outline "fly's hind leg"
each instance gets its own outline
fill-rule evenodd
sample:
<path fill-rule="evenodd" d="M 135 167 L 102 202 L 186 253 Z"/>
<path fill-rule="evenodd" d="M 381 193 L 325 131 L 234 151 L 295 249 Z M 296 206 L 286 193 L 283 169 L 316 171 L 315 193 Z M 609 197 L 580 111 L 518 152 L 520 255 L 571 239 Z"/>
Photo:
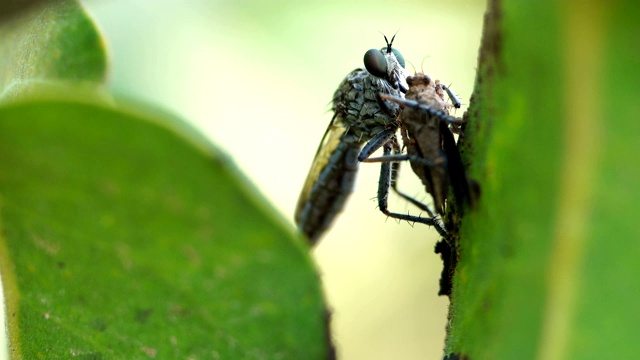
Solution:
<path fill-rule="evenodd" d="M 401 161 L 407 161 L 415 162 L 428 167 L 439 165 L 441 162 L 431 162 L 425 159 L 407 154 L 402 154 L 395 135 L 395 130 L 385 130 L 372 138 L 363 148 L 358 157 L 358 161 L 363 162 L 370 162 L 391 163 L 389 186 L 400 196 L 422 210 L 428 213 L 430 217 L 434 218 L 435 216 L 429 207 L 425 204 L 404 193 L 397 188 L 397 178 L 399 171 Z M 384 155 L 379 157 L 370 157 L 374 152 L 384 146 L 390 146 L 389 149 L 384 148 Z"/>
<path fill-rule="evenodd" d="M 378 158 L 367 158 L 360 160 L 364 162 L 381 162 L 381 169 L 378 187 L 378 205 L 381 212 L 390 217 L 401 220 L 405 220 L 409 222 L 420 223 L 434 227 L 438 233 L 446 239 L 450 239 L 449 238 L 444 227 L 428 206 L 405 194 L 397 190 L 396 186 L 396 182 L 400 161 L 409 159 L 408 155 L 398 154 L 399 151 L 395 135 L 383 144 L 383 156 Z M 393 188 L 399 195 L 418 207 L 428 213 L 430 217 L 424 217 L 392 212 L 388 208 L 389 188 Z"/>
<path fill-rule="evenodd" d="M 394 192 L 407 201 L 408 201 L 418 208 L 424 211 L 432 218 L 437 218 L 429 207 L 429 206 L 421 202 L 399 190 L 397 187 L 397 177 L 399 173 L 401 163 L 398 161 L 392 161 L 391 164 L 391 174 L 390 185 Z M 397 142 L 392 142 L 392 152 L 391 156 L 400 155 L 401 152 Z M 407 159 L 411 161 L 417 161 L 413 157 L 406 155 Z M 402 160 L 405 156 L 403 155 L 398 157 Z"/>

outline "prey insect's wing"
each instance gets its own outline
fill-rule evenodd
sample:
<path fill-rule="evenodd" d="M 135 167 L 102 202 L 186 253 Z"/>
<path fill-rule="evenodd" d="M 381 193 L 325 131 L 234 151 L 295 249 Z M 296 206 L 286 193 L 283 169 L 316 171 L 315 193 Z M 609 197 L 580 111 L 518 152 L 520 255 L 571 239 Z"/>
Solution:
<path fill-rule="evenodd" d="M 457 206 L 459 211 L 463 211 L 464 207 L 463 205 L 473 205 L 473 200 L 465 168 L 461 158 L 459 150 L 452 133 L 446 123 L 443 120 L 440 125 L 441 129 L 442 143 L 443 149 L 447 157 L 447 169 L 449 176 L 449 180 L 452 186 Z"/>
<path fill-rule="evenodd" d="M 424 112 L 412 107 L 405 107 L 402 113 L 402 130 L 403 141 L 410 156 L 417 159 L 424 159 L 429 162 L 429 165 L 414 160 L 410 161 L 411 168 L 421 180 L 427 191 L 432 195 L 434 202 L 434 207 L 439 214 L 444 214 L 445 202 L 448 190 L 447 163 L 447 159 L 440 146 L 439 123 L 441 122 L 437 117 L 430 113 Z"/>

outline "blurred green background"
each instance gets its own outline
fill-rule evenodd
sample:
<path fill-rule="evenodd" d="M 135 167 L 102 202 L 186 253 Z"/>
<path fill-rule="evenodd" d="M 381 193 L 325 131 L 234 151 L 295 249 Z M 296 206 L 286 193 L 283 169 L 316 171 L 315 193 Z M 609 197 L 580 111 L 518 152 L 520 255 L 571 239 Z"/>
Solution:
<path fill-rule="evenodd" d="M 84 0 L 85 4 L 108 38 L 112 61 L 111 87 L 115 92 L 147 101 L 170 110 L 190 122 L 227 153 L 288 222 L 292 223 L 295 204 L 318 144 L 331 118 L 329 103 L 337 86 L 349 71 L 362 65 L 364 51 L 385 45 L 381 32 L 389 37 L 398 31 L 394 44 L 413 65 L 447 84 L 467 103 L 472 90 L 485 1 L 270 1 L 262 0 L 218 1 Z M 387 220 L 378 210 L 375 199 L 379 166 L 365 163 L 360 170 L 355 191 L 342 214 L 314 251 L 333 316 L 334 337 L 341 359 L 434 359 L 442 356 L 448 299 L 437 295 L 441 261 L 432 251 L 438 236 L 432 228 Z M 400 176 L 400 188 L 426 202 L 432 202 L 406 165 Z M 418 211 L 401 200 L 393 198 L 389 206 L 397 212 Z M 455 115 L 462 116 L 467 104 Z"/>

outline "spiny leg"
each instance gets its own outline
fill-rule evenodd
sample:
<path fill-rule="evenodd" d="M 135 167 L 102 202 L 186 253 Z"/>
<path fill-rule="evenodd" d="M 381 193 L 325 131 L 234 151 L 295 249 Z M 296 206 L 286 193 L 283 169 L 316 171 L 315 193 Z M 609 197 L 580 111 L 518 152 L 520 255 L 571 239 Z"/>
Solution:
<path fill-rule="evenodd" d="M 397 188 L 397 177 L 399 173 L 401 162 L 399 161 L 391 161 L 391 188 L 401 197 L 413 204 L 413 205 L 426 212 L 431 218 L 435 218 L 434 214 L 429 207 L 429 206 L 404 193 Z M 392 156 L 397 155 L 401 155 L 401 150 L 396 140 L 392 144 Z M 406 160 L 419 161 L 416 159 L 411 160 L 413 157 L 407 155 Z"/>
<path fill-rule="evenodd" d="M 391 163 L 390 178 L 389 184 L 394 191 L 403 198 L 413 204 L 420 209 L 428 213 L 431 218 L 435 218 L 435 216 L 429 207 L 423 203 L 397 189 L 397 175 L 399 171 L 400 161 L 404 161 L 408 160 L 419 163 L 425 166 L 431 166 L 435 165 L 425 159 L 400 153 L 400 149 L 395 134 L 395 129 L 388 129 L 379 133 L 370 140 L 363 148 L 359 155 L 358 160 L 362 162 L 370 162 Z M 372 158 L 370 156 L 383 145 L 390 145 L 392 149 L 380 157 Z"/>
<path fill-rule="evenodd" d="M 358 161 L 363 162 L 370 162 L 369 158 L 373 153 L 379 149 L 393 138 L 395 139 L 395 134 L 397 130 L 397 126 L 394 125 L 378 133 L 371 138 L 363 147 L 358 156 Z"/>
<path fill-rule="evenodd" d="M 447 124 L 463 124 L 464 120 L 455 118 L 440 110 L 434 109 L 426 105 L 420 103 L 414 100 L 410 100 L 384 94 L 377 95 L 382 99 L 395 102 L 403 106 L 408 106 L 416 108 L 428 113 L 432 116 L 437 116 L 440 120 L 440 126 L 441 140 L 443 144 L 443 149 L 446 154 L 447 160 L 447 169 L 456 200 L 462 209 L 462 203 L 467 203 L 473 207 L 476 201 L 476 195 L 470 190 L 464 166 L 462 163 L 458 149 L 452 134 Z M 406 155 L 396 157 L 397 160 L 408 160 L 421 163 L 425 166 L 433 166 L 433 163 L 418 157 Z M 368 159 L 369 162 L 394 161 L 394 155 L 386 155 L 379 158 L 374 158 Z"/>
<path fill-rule="evenodd" d="M 378 96 L 384 100 L 388 100 L 394 102 L 403 106 L 408 106 L 416 108 L 429 114 L 438 117 L 442 121 L 453 124 L 463 124 L 464 120 L 456 118 L 452 116 L 441 110 L 435 109 L 427 105 L 419 103 L 418 101 L 405 99 L 390 95 L 380 93 Z"/>
<path fill-rule="evenodd" d="M 441 89 L 445 90 L 448 96 L 452 102 L 454 107 L 457 109 L 461 108 L 461 103 L 460 101 L 455 94 L 451 91 L 449 87 L 445 86 L 444 84 L 440 84 Z"/>
<path fill-rule="evenodd" d="M 379 179 L 378 194 L 378 205 L 381 212 L 390 217 L 411 222 L 417 222 L 434 227 L 438 233 L 446 239 L 449 239 L 445 229 L 436 217 L 425 218 L 423 217 L 392 212 L 388 210 L 388 203 L 389 189 L 391 188 L 392 178 L 391 170 L 393 162 L 387 161 L 381 161 L 381 170 Z M 383 147 L 384 156 L 390 156 L 392 151 L 393 146 L 389 140 Z M 417 202 L 417 200 L 413 199 L 412 203 Z M 429 214 L 433 214 L 430 210 Z M 407 196 L 406 198 L 411 198 Z"/>

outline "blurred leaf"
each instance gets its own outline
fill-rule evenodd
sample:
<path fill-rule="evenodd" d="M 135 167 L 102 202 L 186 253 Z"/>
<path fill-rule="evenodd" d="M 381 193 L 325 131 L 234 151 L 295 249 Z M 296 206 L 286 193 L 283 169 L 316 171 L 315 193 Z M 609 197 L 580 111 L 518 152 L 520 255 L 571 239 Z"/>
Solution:
<path fill-rule="evenodd" d="M 64 358 L 99 359 L 150 358 L 325 358 L 325 315 L 319 283 L 305 246 L 282 226 L 283 221 L 250 190 L 246 182 L 208 142 L 181 121 L 160 112 L 129 104 L 111 108 L 99 99 L 108 66 L 103 42 L 91 20 L 75 1 L 56 1 L 36 5 L 0 18 L 0 128 L 0 266 L 7 305 L 11 355 L 15 358 Z"/>
<path fill-rule="evenodd" d="M 275 220 L 272 210 L 255 202 L 240 177 L 197 139 L 184 139 L 166 118 L 151 118 L 105 107 L 56 101 L 34 101 L 0 108 L 0 192 L 1 216 L 0 263 L 8 305 L 12 355 L 27 359 L 46 358 L 121 359 L 133 358 L 314 359 L 324 358 L 324 313 L 320 286 L 306 248 Z"/>
<path fill-rule="evenodd" d="M 2 18 L 8 18 L 19 15 L 22 12 L 29 10 L 33 6 L 44 2 L 46 0 L 14 0 L 12 1 L 8 1 L 0 2 L 0 21 L 5 20 Z"/>
<path fill-rule="evenodd" d="M 63 0 L 61 1 L 48 1 L 41 4 L 29 6 L 26 10 L 7 18 L 0 18 L 0 81 L 0 101 L 15 99 L 18 94 L 41 83 L 62 82 L 87 82 L 95 85 L 105 81 L 107 69 L 107 59 L 103 41 L 92 21 L 76 1 Z"/>
<path fill-rule="evenodd" d="M 480 182 L 482 191 L 479 208 L 464 219 L 458 266 L 452 299 L 452 322 L 447 351 L 467 355 L 472 359 L 612 359 L 635 358 L 640 350 L 636 340 L 636 330 L 640 317 L 635 309 L 640 296 L 638 259 L 640 254 L 636 209 L 640 200 L 640 169 L 634 165 L 640 157 L 640 123 L 637 118 L 640 112 L 635 89 L 640 81 L 640 52 L 630 44 L 637 38 L 639 9 L 633 1 L 592 1 L 584 3 L 541 1 L 490 1 L 490 10 L 487 16 L 474 97 L 465 138 L 472 167 L 472 176 Z"/>

